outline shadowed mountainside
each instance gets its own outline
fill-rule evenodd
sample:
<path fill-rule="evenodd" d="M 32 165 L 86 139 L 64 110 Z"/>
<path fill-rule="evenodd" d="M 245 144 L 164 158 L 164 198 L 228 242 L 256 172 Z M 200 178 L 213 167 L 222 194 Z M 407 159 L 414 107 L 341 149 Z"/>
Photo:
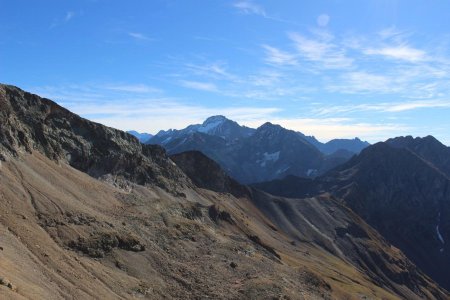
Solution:
<path fill-rule="evenodd" d="M 345 164 L 314 180 L 303 179 L 292 176 L 281 180 L 257 184 L 256 187 L 277 195 L 289 197 L 299 197 L 319 195 L 325 191 L 329 192 L 343 202 L 383 235 L 388 241 L 400 249 L 414 262 L 428 274 L 446 288 L 450 288 L 450 274 L 447 266 L 450 262 L 450 256 L 446 243 L 450 238 L 450 194 L 448 177 L 438 169 L 439 161 L 431 162 L 424 160 L 426 151 L 420 156 L 407 147 L 389 146 L 394 142 L 391 140 L 386 143 L 379 143 L 369 147 Z M 430 149 L 433 145 L 427 146 L 423 145 L 420 149 Z M 435 145 L 435 139 L 426 138 Z"/>

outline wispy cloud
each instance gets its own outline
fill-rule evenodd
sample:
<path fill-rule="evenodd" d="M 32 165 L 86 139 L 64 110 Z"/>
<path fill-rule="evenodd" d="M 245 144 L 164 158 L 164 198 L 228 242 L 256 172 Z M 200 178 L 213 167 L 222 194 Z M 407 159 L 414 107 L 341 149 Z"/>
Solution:
<path fill-rule="evenodd" d="M 268 13 L 264 7 L 251 0 L 239 0 L 241 1 L 234 2 L 232 5 L 239 13 L 247 15 L 256 15 L 272 21 L 284 23 L 294 25 L 298 25 L 297 23 L 290 20 L 288 20 L 284 19 L 272 14 Z"/>
<path fill-rule="evenodd" d="M 298 63 L 297 59 L 295 55 L 281 50 L 277 48 L 267 45 L 263 45 L 263 49 L 264 48 L 266 52 L 266 56 L 265 61 L 269 63 L 269 64 L 280 65 L 280 66 L 285 65 L 298 65 Z"/>
<path fill-rule="evenodd" d="M 255 63 L 245 69 L 221 59 L 208 60 L 208 56 L 202 55 L 194 58 L 188 63 L 181 59 L 173 68 L 177 76 L 173 77 L 176 83 L 190 88 L 214 92 L 226 97 L 260 100 L 281 100 L 289 102 L 304 98 L 314 99 L 320 91 L 330 92 L 333 99 L 336 95 L 357 95 L 386 97 L 390 95 L 393 99 L 406 100 L 433 100 L 449 94 L 450 90 L 447 83 L 450 78 L 450 59 L 446 60 L 443 56 L 434 55 L 432 48 L 418 49 L 408 39 L 411 33 L 398 30 L 392 27 L 361 37 L 356 34 L 334 35 L 330 30 L 323 28 L 311 28 L 306 32 L 287 32 L 283 48 L 278 44 L 260 44 L 262 51 L 255 50 L 247 53 L 265 64 L 263 69 Z"/>
<path fill-rule="evenodd" d="M 260 88 L 267 87 L 272 88 L 277 85 L 283 78 L 283 76 L 280 72 L 272 70 L 264 70 L 260 72 L 259 73 L 250 75 L 248 79 L 250 79 L 245 81 L 246 82 Z"/>
<path fill-rule="evenodd" d="M 150 38 L 146 35 L 142 33 L 136 32 L 128 32 L 128 35 L 133 38 L 137 40 L 148 41 L 153 39 Z"/>
<path fill-rule="evenodd" d="M 399 44 L 403 43 L 403 42 L 413 35 L 413 32 L 405 30 L 402 30 L 394 26 L 384 28 L 378 31 L 377 34 L 379 38 L 383 41 L 391 41 L 396 43 Z"/>
<path fill-rule="evenodd" d="M 185 62 L 177 60 L 171 67 L 175 71 L 168 75 L 171 82 L 191 89 L 202 90 L 212 92 L 224 97 L 241 99 L 266 100 L 278 100 L 282 97 L 290 95 L 297 98 L 296 94 L 300 94 L 306 87 L 302 84 L 293 82 L 284 76 L 284 70 L 275 69 L 275 64 L 268 63 L 267 67 L 256 70 L 248 69 L 237 70 L 230 67 L 226 61 L 205 61 L 206 59 L 202 56 L 201 63 Z"/>
<path fill-rule="evenodd" d="M 184 80 L 180 81 L 180 83 L 184 87 L 196 90 L 206 91 L 211 92 L 215 92 L 218 90 L 217 86 L 213 83 L 208 82 L 192 81 L 187 80 Z"/>
<path fill-rule="evenodd" d="M 193 74 L 207 77 L 215 79 L 221 79 L 236 80 L 237 78 L 236 76 L 230 73 L 227 69 L 227 64 L 223 62 L 212 62 L 210 63 L 203 64 L 185 63 L 184 65 L 187 69 L 193 73 Z"/>
<path fill-rule="evenodd" d="M 422 100 L 412 101 L 390 102 L 374 103 L 354 104 L 346 105 L 328 106 L 315 109 L 314 113 L 321 115 L 334 115 L 340 113 L 345 113 L 360 112 L 364 111 L 396 113 L 419 109 L 428 108 L 450 108 L 450 100 L 441 99 L 439 100 Z"/>
<path fill-rule="evenodd" d="M 391 112 L 398 112 L 417 109 L 422 108 L 450 108 L 450 100 L 430 100 L 428 101 L 412 101 L 403 103 L 389 104 L 385 104 L 385 106 L 384 111 Z"/>
<path fill-rule="evenodd" d="M 163 92 L 161 90 L 145 84 L 124 84 L 126 85 L 119 84 L 115 84 L 113 85 L 107 85 L 106 84 L 105 89 L 114 91 L 118 91 L 132 93 L 159 93 Z"/>
<path fill-rule="evenodd" d="M 389 76 L 369 73 L 364 71 L 358 71 L 354 72 L 350 72 L 344 73 L 338 78 L 332 80 L 332 83 L 328 84 L 326 88 L 332 92 L 337 92 L 347 94 L 352 94 L 385 93 L 393 93 L 398 92 L 402 88 L 395 79 Z"/>
<path fill-rule="evenodd" d="M 244 0 L 245 1 L 239 1 L 234 3 L 233 6 L 237 9 L 242 13 L 247 14 L 252 14 L 261 15 L 259 16 L 267 17 L 267 13 L 263 7 L 257 4 L 252 1 L 248 1 Z"/>
<path fill-rule="evenodd" d="M 425 51 L 413 48 L 407 45 L 400 45 L 398 46 L 391 46 L 380 48 L 370 48 L 363 50 L 364 54 L 369 55 L 377 55 L 386 57 L 386 58 L 402 60 L 412 62 L 418 62 L 422 61 L 426 59 L 426 55 Z"/>
<path fill-rule="evenodd" d="M 317 66 L 320 67 L 334 69 L 346 68 L 351 67 L 353 63 L 353 59 L 346 56 L 345 49 L 331 42 L 334 37 L 329 34 L 322 32 L 318 38 L 308 38 L 298 33 L 289 33 L 289 37 L 294 43 L 294 45 L 298 52 L 305 60 L 318 63 Z"/>
<path fill-rule="evenodd" d="M 69 11 L 68 13 L 67 11 L 65 18 L 64 17 L 65 22 L 69 22 L 75 15 L 75 12 L 71 11 Z"/>

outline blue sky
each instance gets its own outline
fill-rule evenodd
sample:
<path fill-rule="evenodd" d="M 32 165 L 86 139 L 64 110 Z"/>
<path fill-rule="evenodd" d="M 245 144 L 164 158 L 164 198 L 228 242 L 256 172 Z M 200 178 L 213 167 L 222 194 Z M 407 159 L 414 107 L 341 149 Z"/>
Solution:
<path fill-rule="evenodd" d="M 310 1 L 288 0 L 235 0 L 154 0 L 150 1 L 74 0 L 0 1 L 0 82 L 12 84 L 54 100 L 82 116 L 119 129 L 155 133 L 160 129 L 179 128 L 202 121 L 210 115 L 222 114 L 243 124 L 254 127 L 270 121 L 326 141 L 335 137 L 348 138 L 357 136 L 373 142 L 400 135 L 422 136 L 432 134 L 450 146 L 450 2 L 446 0 L 320 0 Z"/>

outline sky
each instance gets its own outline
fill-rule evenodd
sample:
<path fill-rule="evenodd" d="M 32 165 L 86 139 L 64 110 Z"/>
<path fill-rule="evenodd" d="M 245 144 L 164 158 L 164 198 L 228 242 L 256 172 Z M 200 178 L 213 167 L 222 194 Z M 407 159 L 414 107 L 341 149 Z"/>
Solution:
<path fill-rule="evenodd" d="M 244 125 L 255 127 L 269 121 L 325 141 L 335 138 L 352 138 L 357 136 L 372 143 L 401 135 L 425 136 L 432 135 L 450 146 L 450 0 L 317 0 L 311 1 L 289 0 L 127 0 L 0 0 L 0 82 L 13 85 L 51 99 L 84 117 L 115 128 L 153 133 L 171 128 L 179 129 L 202 121 L 212 115 L 223 115 Z"/>

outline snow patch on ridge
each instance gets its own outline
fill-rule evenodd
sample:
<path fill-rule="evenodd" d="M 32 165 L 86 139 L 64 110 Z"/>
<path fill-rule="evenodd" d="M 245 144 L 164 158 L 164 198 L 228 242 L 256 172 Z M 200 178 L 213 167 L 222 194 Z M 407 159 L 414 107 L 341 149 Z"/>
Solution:
<path fill-rule="evenodd" d="M 201 126 L 197 131 L 203 133 L 208 133 L 212 131 L 214 129 L 219 126 L 224 122 L 220 121 L 215 121 L 217 122 L 212 122 Z"/>
<path fill-rule="evenodd" d="M 227 120 L 225 117 L 221 116 L 214 116 L 209 118 L 197 129 L 197 132 L 206 133 L 210 133 L 215 129 L 221 125 Z"/>
<path fill-rule="evenodd" d="M 316 173 L 318 171 L 315 169 L 308 169 L 307 174 L 305 175 L 310 176 Z"/>
<path fill-rule="evenodd" d="M 279 159 L 280 151 L 278 151 L 270 154 L 266 152 L 262 155 L 264 155 L 264 160 L 267 161 L 277 161 Z"/>
<path fill-rule="evenodd" d="M 289 167 L 282 168 L 277 171 L 276 174 L 280 174 L 283 173 L 289 169 L 291 167 L 287 166 Z"/>
<path fill-rule="evenodd" d="M 265 167 L 267 162 L 272 161 L 272 162 L 276 162 L 279 159 L 280 151 L 276 151 L 278 152 L 270 153 L 270 154 L 267 152 L 263 153 L 263 158 L 260 160 L 255 161 L 260 164 L 261 167 Z"/>

